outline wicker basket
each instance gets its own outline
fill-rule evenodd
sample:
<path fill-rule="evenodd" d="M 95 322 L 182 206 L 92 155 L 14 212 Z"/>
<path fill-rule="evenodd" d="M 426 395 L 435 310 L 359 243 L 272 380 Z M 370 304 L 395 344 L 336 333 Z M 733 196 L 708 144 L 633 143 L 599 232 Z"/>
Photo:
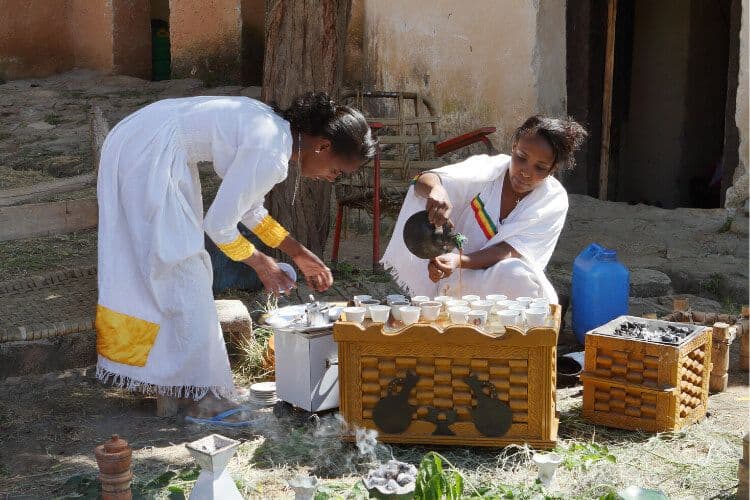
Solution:
<path fill-rule="evenodd" d="M 511 327 L 500 336 L 484 333 L 471 326 L 449 326 L 444 329 L 433 324 L 416 324 L 393 333 L 383 332 L 381 324 L 339 322 L 334 325 L 334 339 L 338 342 L 340 411 L 350 425 L 379 430 L 378 438 L 384 442 L 486 446 L 498 447 L 525 443 L 542 448 L 554 447 L 556 441 L 558 422 L 555 406 L 556 345 L 560 323 L 560 307 L 553 306 L 553 326 L 532 329 L 525 333 Z"/>
<path fill-rule="evenodd" d="M 610 336 L 610 332 L 624 321 L 648 322 L 653 325 L 667 325 L 667 322 L 622 316 L 587 334 L 585 348 L 585 364 L 581 379 L 583 383 L 583 414 L 585 418 L 595 423 L 617 428 L 658 432 L 677 430 L 703 418 L 706 412 L 711 364 L 711 329 L 698 326 L 694 327 L 694 331 L 682 344 L 672 345 Z"/>

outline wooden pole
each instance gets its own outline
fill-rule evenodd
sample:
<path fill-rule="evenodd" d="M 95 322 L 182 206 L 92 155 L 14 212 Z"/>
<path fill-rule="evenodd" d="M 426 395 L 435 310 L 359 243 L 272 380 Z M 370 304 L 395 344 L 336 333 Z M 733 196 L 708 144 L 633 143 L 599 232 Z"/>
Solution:
<path fill-rule="evenodd" d="M 713 366 L 709 380 L 709 390 L 713 393 L 722 392 L 727 389 L 728 381 L 729 355 L 729 348 L 732 339 L 729 324 L 718 322 L 713 325 L 712 342 L 712 350 L 711 354 Z"/>
<path fill-rule="evenodd" d="M 617 0 L 608 0 L 607 35 L 605 59 L 605 67 L 603 97 L 602 116 L 602 136 L 600 154 L 599 199 L 603 200 L 607 200 L 608 192 L 608 173 L 612 103 L 612 93 L 614 62 L 615 34 L 617 7 Z"/>

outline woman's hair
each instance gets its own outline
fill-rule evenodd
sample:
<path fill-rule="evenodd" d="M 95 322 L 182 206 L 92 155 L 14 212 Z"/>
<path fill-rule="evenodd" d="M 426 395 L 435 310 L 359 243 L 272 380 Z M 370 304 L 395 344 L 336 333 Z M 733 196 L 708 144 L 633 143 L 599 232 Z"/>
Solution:
<path fill-rule="evenodd" d="M 324 92 L 309 92 L 297 97 L 288 109 L 277 111 L 280 115 L 290 123 L 291 129 L 295 132 L 300 132 L 313 136 L 323 137 L 331 141 L 333 151 L 345 157 L 358 159 L 365 161 L 374 157 L 376 144 L 366 120 L 362 113 L 348 106 L 338 105 Z"/>
<path fill-rule="evenodd" d="M 515 147 L 521 137 L 537 135 L 545 139 L 552 148 L 554 155 L 554 168 L 559 168 L 563 170 L 572 169 L 575 164 L 574 154 L 581 146 L 589 133 L 581 125 L 571 118 L 555 118 L 536 115 L 527 119 L 514 133 L 512 139 L 512 145 Z"/>

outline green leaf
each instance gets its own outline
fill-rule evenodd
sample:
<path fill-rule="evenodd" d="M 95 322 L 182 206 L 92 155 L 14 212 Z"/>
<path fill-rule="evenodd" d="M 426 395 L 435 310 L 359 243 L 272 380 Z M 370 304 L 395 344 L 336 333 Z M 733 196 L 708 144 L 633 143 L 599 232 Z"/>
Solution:
<path fill-rule="evenodd" d="M 150 481 L 144 487 L 145 490 L 155 489 L 159 489 L 163 488 L 168 485 L 173 478 L 177 476 L 177 473 L 173 471 L 166 471 Z"/>

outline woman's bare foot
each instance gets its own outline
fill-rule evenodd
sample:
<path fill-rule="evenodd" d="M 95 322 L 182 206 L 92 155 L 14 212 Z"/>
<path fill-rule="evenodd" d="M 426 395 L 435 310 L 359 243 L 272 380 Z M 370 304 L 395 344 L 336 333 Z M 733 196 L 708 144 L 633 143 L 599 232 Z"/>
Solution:
<path fill-rule="evenodd" d="M 209 419 L 225 411 L 237 408 L 241 406 L 228 399 L 218 398 L 210 392 L 199 401 L 194 401 L 186 410 L 186 416 L 197 418 Z M 248 412 L 242 411 L 227 417 L 222 421 L 231 422 L 236 422 L 248 420 L 250 416 Z"/>

